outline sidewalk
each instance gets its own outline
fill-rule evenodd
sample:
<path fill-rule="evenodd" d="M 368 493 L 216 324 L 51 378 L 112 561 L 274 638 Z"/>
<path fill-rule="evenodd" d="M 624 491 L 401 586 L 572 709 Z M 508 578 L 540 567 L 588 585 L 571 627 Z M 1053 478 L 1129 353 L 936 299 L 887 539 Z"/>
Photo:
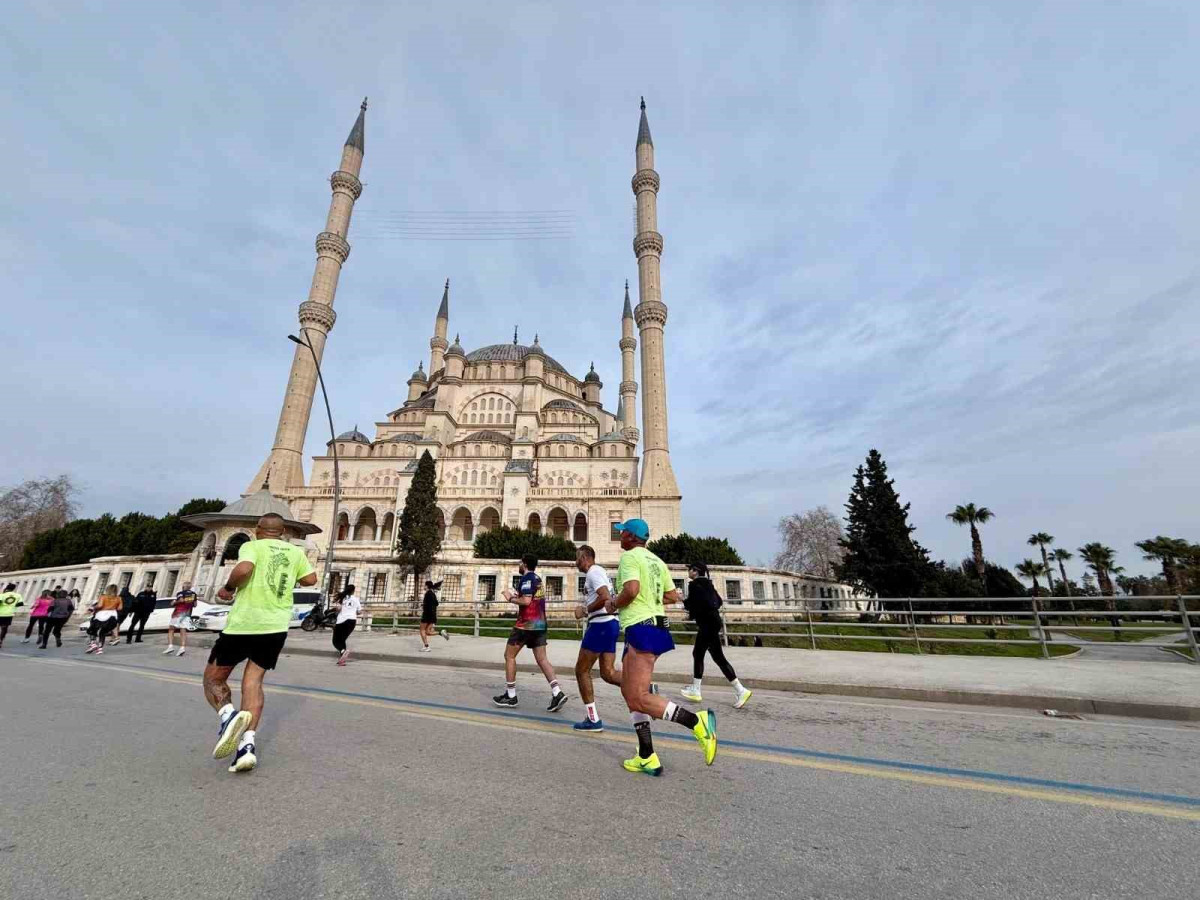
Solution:
<path fill-rule="evenodd" d="M 1200 666 L 1163 662 L 1138 662 L 1073 658 L 1046 660 L 1017 658 L 913 655 L 841 651 L 730 647 L 725 652 L 744 683 L 751 688 L 919 701 L 1058 710 L 1065 712 L 1200 721 Z M 449 642 L 434 636 L 431 653 L 419 653 L 420 643 L 415 631 L 401 631 L 398 636 L 378 627 L 371 633 L 355 632 L 349 641 L 353 659 L 440 665 L 501 671 L 506 639 L 452 635 Z M 658 682 L 690 683 L 692 658 L 690 644 L 661 657 L 655 670 Z M 334 657 L 329 630 L 309 634 L 292 629 L 284 653 Z M 549 643 L 549 657 L 564 684 L 571 682 L 579 641 L 554 640 Z M 710 659 L 706 666 L 705 685 L 726 686 Z M 536 672 L 531 654 L 524 650 L 518 659 L 520 672 Z M 202 632 L 191 637 L 191 642 L 207 648 L 216 637 Z"/>

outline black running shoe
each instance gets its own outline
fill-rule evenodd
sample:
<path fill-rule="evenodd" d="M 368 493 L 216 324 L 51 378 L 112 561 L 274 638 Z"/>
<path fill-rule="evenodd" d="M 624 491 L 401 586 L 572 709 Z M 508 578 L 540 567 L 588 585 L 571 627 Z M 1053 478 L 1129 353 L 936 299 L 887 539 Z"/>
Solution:
<path fill-rule="evenodd" d="M 516 696 L 510 697 L 505 692 L 503 694 L 493 697 L 493 703 L 499 707 L 514 707 L 518 706 L 518 699 Z"/>
<path fill-rule="evenodd" d="M 562 709 L 568 701 L 568 696 L 563 692 L 559 692 L 557 695 L 553 695 L 547 710 L 549 712 L 556 712 Z"/>

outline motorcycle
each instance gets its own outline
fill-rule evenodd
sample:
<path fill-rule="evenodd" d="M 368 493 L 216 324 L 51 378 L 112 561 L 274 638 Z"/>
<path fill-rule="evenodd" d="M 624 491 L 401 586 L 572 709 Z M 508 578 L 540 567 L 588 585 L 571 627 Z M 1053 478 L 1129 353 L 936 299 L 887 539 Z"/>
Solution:
<path fill-rule="evenodd" d="M 301 629 L 306 632 L 312 632 L 325 627 L 333 628 L 339 611 L 327 606 L 323 600 L 316 605 L 304 618 L 301 623 Z"/>

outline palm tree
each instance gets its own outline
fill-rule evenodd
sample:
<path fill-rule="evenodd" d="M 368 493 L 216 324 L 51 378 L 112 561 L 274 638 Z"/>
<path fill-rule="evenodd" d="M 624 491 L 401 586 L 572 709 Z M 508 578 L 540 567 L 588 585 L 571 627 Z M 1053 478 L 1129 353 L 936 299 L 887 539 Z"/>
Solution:
<path fill-rule="evenodd" d="M 1058 563 L 1060 573 L 1061 583 L 1065 588 L 1067 598 L 1072 597 L 1071 583 L 1065 572 L 1064 562 L 1073 558 L 1074 554 L 1064 548 L 1057 548 L 1050 553 L 1050 557 Z"/>
<path fill-rule="evenodd" d="M 1043 564 L 1048 585 L 1048 593 L 1053 595 L 1054 589 L 1052 576 L 1052 572 L 1046 547 L 1054 542 L 1054 537 L 1048 533 L 1042 532 L 1031 534 L 1026 543 L 1031 546 L 1036 546 L 1040 548 Z"/>
<path fill-rule="evenodd" d="M 1170 594 L 1177 594 L 1181 592 L 1179 582 L 1177 562 L 1190 554 L 1191 546 L 1186 540 L 1161 536 L 1137 542 L 1135 546 L 1142 550 L 1146 560 L 1157 560 L 1161 562 L 1163 576 Z"/>
<path fill-rule="evenodd" d="M 1036 598 L 1040 595 L 1040 588 L 1037 578 L 1047 572 L 1047 567 L 1043 564 L 1029 559 L 1025 559 L 1014 568 L 1018 575 L 1031 581 L 1033 588 L 1033 597 Z"/>
<path fill-rule="evenodd" d="M 986 566 L 980 537 L 977 525 L 985 523 L 995 515 L 986 507 L 976 507 L 974 503 L 968 503 L 956 507 L 952 513 L 947 514 L 947 518 L 958 525 L 969 525 L 972 543 L 972 552 L 975 569 L 985 597 L 987 595 Z"/>
<path fill-rule="evenodd" d="M 1098 542 L 1091 542 L 1079 548 L 1078 552 L 1087 565 L 1095 574 L 1106 608 L 1112 612 L 1116 611 L 1112 575 L 1115 568 L 1115 550 Z M 1119 617 L 1111 616 L 1110 624 L 1119 631 L 1120 625 Z M 1119 639 L 1119 633 L 1115 636 Z"/>

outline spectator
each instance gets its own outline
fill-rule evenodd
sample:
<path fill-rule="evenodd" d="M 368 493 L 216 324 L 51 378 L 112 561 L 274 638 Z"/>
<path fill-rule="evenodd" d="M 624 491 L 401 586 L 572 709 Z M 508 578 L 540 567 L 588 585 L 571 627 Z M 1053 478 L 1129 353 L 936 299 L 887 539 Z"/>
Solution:
<path fill-rule="evenodd" d="M 126 644 L 134 642 L 134 633 L 136 629 L 136 642 L 141 643 L 145 625 L 156 605 L 157 599 L 155 591 L 147 585 L 137 596 L 135 600 L 131 622 L 126 634 Z"/>

